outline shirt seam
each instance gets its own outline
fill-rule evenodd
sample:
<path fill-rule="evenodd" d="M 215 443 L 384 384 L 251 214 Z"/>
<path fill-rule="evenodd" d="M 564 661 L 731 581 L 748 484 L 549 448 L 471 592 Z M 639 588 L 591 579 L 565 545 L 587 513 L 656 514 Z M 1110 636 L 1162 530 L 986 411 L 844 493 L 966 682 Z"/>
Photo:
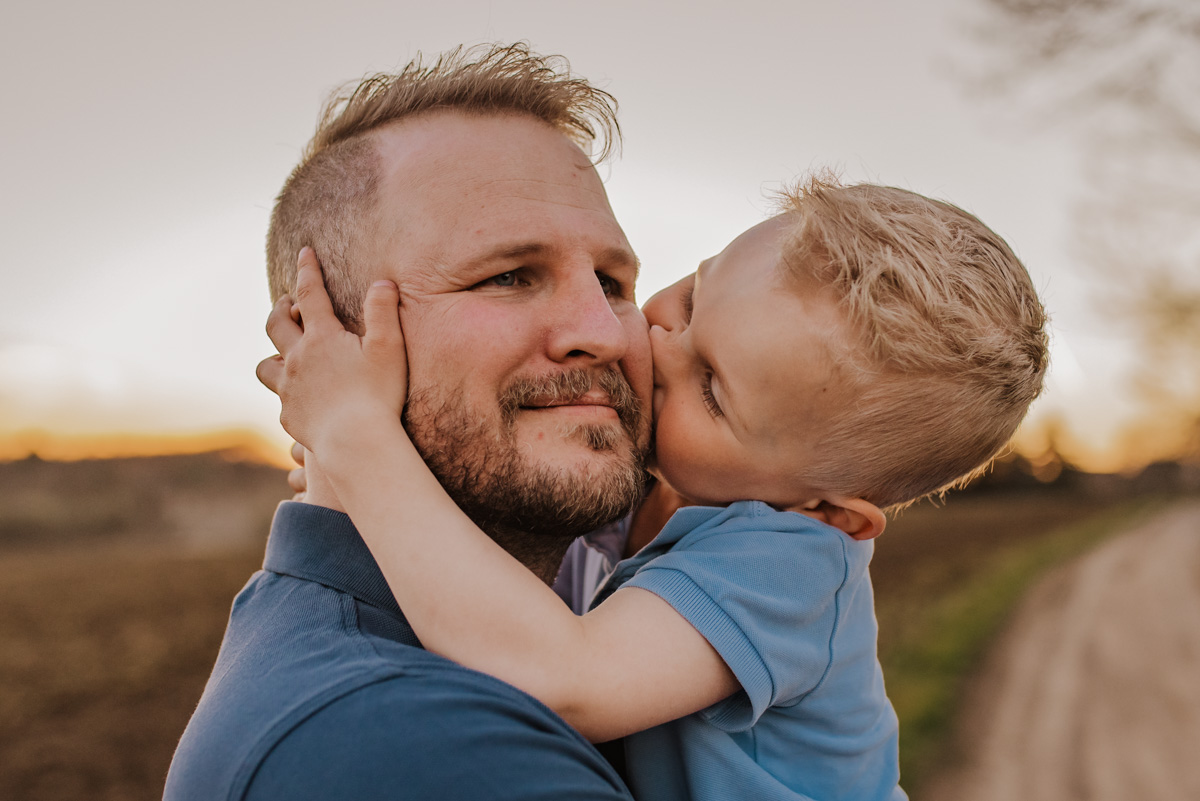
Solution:
<path fill-rule="evenodd" d="M 334 592 L 353 598 L 394 615 L 396 610 L 391 608 L 386 604 L 385 599 L 369 596 L 366 592 L 342 584 L 336 576 L 313 569 L 308 569 L 304 571 L 285 569 L 274 567 L 270 569 L 264 567 L 261 572 L 269 573 L 299 581 L 314 583 Z"/>
<path fill-rule="evenodd" d="M 814 686 L 806 692 L 799 696 L 792 706 L 797 706 L 821 687 L 830 674 L 835 660 L 835 642 L 843 616 L 843 610 L 842 595 L 849 584 L 850 562 L 846 541 L 839 536 L 838 541 L 842 557 L 843 573 L 841 581 L 833 596 L 834 618 L 828 637 L 828 658 L 826 666 L 820 678 Z"/>
<path fill-rule="evenodd" d="M 774 699 L 777 688 L 774 677 L 761 653 L 743 629 L 716 600 L 687 573 L 676 568 L 666 567 L 655 567 L 652 560 L 634 574 L 623 586 L 631 586 L 651 592 L 670 603 L 667 597 L 654 589 L 633 583 L 638 576 L 653 571 L 672 574 L 686 581 L 688 585 L 714 609 L 720 614 L 722 621 L 738 634 L 748 653 L 752 653 L 757 661 L 758 666 L 765 675 L 770 686 L 769 697 Z M 671 603 L 677 613 L 695 627 L 690 618 Z M 724 662 L 725 657 L 713 642 L 705 636 L 706 641 L 716 650 Z M 749 693 L 738 679 L 743 692 Z M 767 708 L 775 704 L 768 703 Z"/>

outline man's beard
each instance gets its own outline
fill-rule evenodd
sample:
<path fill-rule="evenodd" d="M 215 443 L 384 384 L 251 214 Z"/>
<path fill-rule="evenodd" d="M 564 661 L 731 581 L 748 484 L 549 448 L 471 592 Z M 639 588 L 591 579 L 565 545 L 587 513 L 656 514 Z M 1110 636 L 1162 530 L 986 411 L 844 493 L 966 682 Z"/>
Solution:
<path fill-rule="evenodd" d="M 627 514 L 640 499 L 645 486 L 644 455 L 638 446 L 645 426 L 642 404 L 620 372 L 574 369 L 539 378 L 519 378 L 504 388 L 499 399 L 499 426 L 472 414 L 459 392 L 446 393 L 431 388 L 411 394 L 402 420 L 420 454 L 454 502 L 484 531 L 528 568 L 551 580 L 571 540 Z M 561 436 L 584 444 L 597 454 L 597 466 L 575 472 L 536 463 L 536 454 L 516 443 L 515 422 L 523 406 L 576 402 L 594 387 L 606 392 L 628 439 L 610 425 L 563 423 Z M 617 458 L 628 449 L 627 458 Z"/>

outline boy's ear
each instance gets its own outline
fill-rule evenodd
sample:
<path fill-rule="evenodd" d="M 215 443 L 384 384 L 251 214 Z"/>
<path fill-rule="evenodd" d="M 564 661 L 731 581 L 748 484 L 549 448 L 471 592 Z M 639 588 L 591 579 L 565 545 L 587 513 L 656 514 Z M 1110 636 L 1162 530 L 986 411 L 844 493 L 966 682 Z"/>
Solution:
<path fill-rule="evenodd" d="M 849 498 L 833 497 L 825 499 L 814 500 L 797 511 L 841 530 L 853 539 L 863 541 L 873 539 L 883 533 L 886 523 L 886 515 L 875 505 L 860 498 Z"/>

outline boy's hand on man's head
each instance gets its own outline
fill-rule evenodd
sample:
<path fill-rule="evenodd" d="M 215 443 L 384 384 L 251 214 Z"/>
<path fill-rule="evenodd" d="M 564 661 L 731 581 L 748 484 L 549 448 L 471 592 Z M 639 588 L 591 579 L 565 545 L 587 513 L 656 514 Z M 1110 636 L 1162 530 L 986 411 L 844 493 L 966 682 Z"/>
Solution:
<path fill-rule="evenodd" d="M 391 281 L 380 281 L 371 286 L 364 300 L 364 336 L 347 331 L 335 314 L 313 250 L 304 247 L 299 256 L 295 298 L 281 297 L 268 317 L 267 332 L 280 354 L 261 361 L 256 372 L 261 382 L 281 397 L 282 405 L 280 420 L 287 432 L 314 454 L 337 442 L 343 434 L 399 418 L 407 393 L 407 365 L 398 311 L 400 299 L 397 287 Z"/>

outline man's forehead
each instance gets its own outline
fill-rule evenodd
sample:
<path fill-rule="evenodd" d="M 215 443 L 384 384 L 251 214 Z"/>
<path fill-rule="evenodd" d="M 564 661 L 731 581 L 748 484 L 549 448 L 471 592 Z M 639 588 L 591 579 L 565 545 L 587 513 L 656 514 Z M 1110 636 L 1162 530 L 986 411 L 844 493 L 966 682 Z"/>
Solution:
<path fill-rule="evenodd" d="M 602 182 L 583 152 L 560 132 L 539 120 L 517 116 L 479 117 L 444 113 L 387 127 L 377 135 L 381 161 L 381 194 L 384 204 L 397 213 L 461 217 L 510 215 L 517 217 L 538 213 L 537 205 L 550 204 L 590 211 L 613 219 Z"/>
<path fill-rule="evenodd" d="M 377 134 L 381 162 L 379 216 L 384 260 L 397 265 L 396 254 L 408 251 L 399 261 L 431 268 L 430 280 L 449 271 L 459 274 L 468 266 L 536 256 L 551 259 L 585 251 L 597 265 L 637 267 L 637 262 L 611 210 L 600 178 L 581 150 L 561 133 L 539 120 L 517 116 L 481 117 L 441 113 L 389 126 Z"/>
<path fill-rule="evenodd" d="M 596 176 L 594 168 L 585 153 L 564 134 L 549 124 L 530 116 L 517 114 L 489 115 L 470 115 L 452 111 L 439 111 L 391 123 L 373 132 L 375 144 L 384 164 L 384 172 L 403 179 L 412 176 L 426 176 L 431 173 L 454 177 L 461 181 L 473 176 L 481 180 L 519 180 L 534 172 L 555 171 L 562 180 L 584 180 Z"/>

